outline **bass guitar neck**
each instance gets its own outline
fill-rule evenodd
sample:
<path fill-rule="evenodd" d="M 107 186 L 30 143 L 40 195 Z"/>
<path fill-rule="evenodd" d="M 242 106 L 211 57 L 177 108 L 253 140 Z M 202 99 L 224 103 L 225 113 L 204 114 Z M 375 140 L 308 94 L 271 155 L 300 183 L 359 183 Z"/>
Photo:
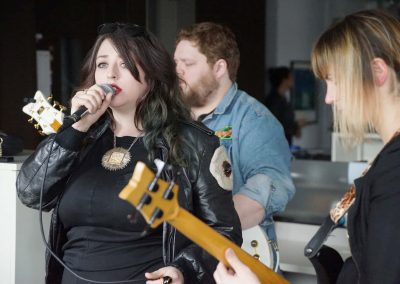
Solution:
<path fill-rule="evenodd" d="M 183 234 L 208 252 L 228 267 L 230 267 L 225 257 L 225 251 L 229 248 L 231 248 L 242 262 L 246 264 L 257 276 L 260 280 L 261 283 L 275 283 L 280 284 L 289 283 L 279 275 L 266 266 L 258 260 L 244 251 L 238 246 L 222 235 L 218 233 L 199 219 L 184 209 L 180 208 L 175 219 L 167 221 Z"/>
<path fill-rule="evenodd" d="M 258 277 L 263 284 L 271 283 L 278 284 L 286 284 L 289 282 L 243 250 L 227 238 L 214 230 L 206 224 L 186 210 L 180 207 L 177 200 L 178 192 L 178 186 L 172 182 L 168 183 L 157 176 L 142 162 L 138 162 L 131 179 L 124 189 L 120 192 L 119 197 L 131 203 L 142 215 L 148 224 L 154 229 L 165 221 L 169 223 L 188 238 L 201 247 L 217 259 L 229 267 L 225 254 L 226 249 L 232 248 L 240 260 L 248 266 Z"/>

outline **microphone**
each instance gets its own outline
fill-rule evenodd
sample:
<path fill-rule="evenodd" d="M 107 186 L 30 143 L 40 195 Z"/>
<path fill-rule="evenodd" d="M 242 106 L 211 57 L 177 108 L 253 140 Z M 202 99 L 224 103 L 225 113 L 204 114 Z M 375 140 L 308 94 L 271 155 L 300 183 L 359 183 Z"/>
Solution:
<path fill-rule="evenodd" d="M 111 93 L 113 94 L 111 95 L 115 95 L 116 91 L 114 87 L 112 85 L 108 84 L 99 84 L 96 86 L 99 86 L 106 94 Z"/>
<path fill-rule="evenodd" d="M 70 116 L 66 116 L 64 121 L 63 123 L 63 127 L 64 129 L 67 128 L 73 124 L 78 121 L 87 114 L 88 114 L 88 109 L 84 106 L 80 106 L 77 111 L 76 111 L 72 114 Z M 100 84 L 96 85 L 99 86 L 106 94 L 110 93 L 114 96 L 116 92 L 115 88 L 109 84 Z"/>

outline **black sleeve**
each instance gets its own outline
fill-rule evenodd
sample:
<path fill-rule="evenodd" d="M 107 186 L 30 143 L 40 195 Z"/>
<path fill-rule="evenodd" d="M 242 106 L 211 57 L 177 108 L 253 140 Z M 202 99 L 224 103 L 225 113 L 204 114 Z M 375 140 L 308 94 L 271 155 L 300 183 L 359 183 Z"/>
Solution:
<path fill-rule="evenodd" d="M 57 197 L 63 190 L 66 181 L 71 171 L 72 167 L 78 156 L 79 150 L 86 133 L 80 132 L 71 127 L 67 129 L 58 135 L 54 134 L 48 137 L 39 144 L 34 153 L 25 160 L 18 175 L 16 185 L 18 196 L 22 203 L 31 208 L 39 209 L 40 197 L 40 193 L 43 183 L 44 178 L 45 180 L 43 191 L 43 201 L 42 210 L 51 210 L 55 204 Z"/>
<path fill-rule="evenodd" d="M 399 168 L 391 170 L 391 174 L 386 174 L 373 184 L 370 197 L 368 222 L 366 247 L 365 266 L 365 275 L 363 272 L 361 275 L 360 283 L 381 283 L 390 284 L 399 283 L 400 279 L 400 257 L 397 255 L 400 250 L 400 223 L 399 219 L 400 213 L 400 179 L 398 175 Z"/>
<path fill-rule="evenodd" d="M 239 246 L 242 244 L 242 239 L 240 221 L 238 216 L 234 208 L 231 191 L 228 191 L 221 188 L 216 180 L 209 170 L 210 162 L 215 151 L 219 146 L 219 141 L 213 137 L 209 140 L 213 142 L 209 144 L 203 150 L 199 164 L 197 180 L 193 186 L 194 214 L 204 222 L 216 231 L 231 240 Z M 191 244 L 185 248 L 177 255 L 173 264 L 179 267 L 184 272 L 185 282 L 195 278 L 200 283 L 214 283 L 213 277 L 213 273 L 218 262 L 214 257 L 195 244 Z"/>

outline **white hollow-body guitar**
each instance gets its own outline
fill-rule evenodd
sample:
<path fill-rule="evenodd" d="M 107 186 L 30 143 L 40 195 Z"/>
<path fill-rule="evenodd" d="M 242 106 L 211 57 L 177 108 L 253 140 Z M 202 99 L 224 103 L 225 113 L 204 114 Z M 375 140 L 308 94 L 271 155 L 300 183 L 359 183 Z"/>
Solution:
<path fill-rule="evenodd" d="M 34 127 L 39 130 L 39 134 L 48 135 L 54 133 L 61 127 L 63 120 L 64 114 L 61 110 L 66 109 L 55 101 L 53 107 L 45 97 L 41 91 L 37 91 L 34 96 L 34 102 L 29 103 L 22 108 L 23 112 L 31 116 L 30 122 L 34 119 L 37 123 Z M 55 106 L 58 106 L 60 110 L 56 109 Z"/>
<path fill-rule="evenodd" d="M 263 229 L 259 226 L 255 226 L 253 227 L 242 231 L 243 242 L 241 248 L 254 257 L 260 261 L 274 271 L 278 271 L 279 261 L 279 254 L 277 246 L 272 242 L 271 242 Z"/>

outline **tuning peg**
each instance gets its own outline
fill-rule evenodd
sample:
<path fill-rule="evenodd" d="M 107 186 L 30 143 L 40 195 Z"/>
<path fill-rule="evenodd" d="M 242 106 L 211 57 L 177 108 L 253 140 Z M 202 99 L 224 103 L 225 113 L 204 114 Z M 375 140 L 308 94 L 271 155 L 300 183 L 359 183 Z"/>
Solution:
<path fill-rule="evenodd" d="M 146 235 L 147 233 L 151 228 L 151 226 L 157 218 L 161 218 L 163 215 L 163 211 L 159 208 L 157 207 L 154 211 L 149 221 L 147 226 L 145 228 L 141 234 L 142 237 Z"/>
<path fill-rule="evenodd" d="M 139 203 L 136 207 L 136 208 L 139 212 L 143 207 L 145 205 L 150 203 L 151 202 L 151 198 L 148 194 L 144 194 L 141 199 Z M 135 224 L 136 223 L 137 223 L 138 216 L 137 212 L 133 212 L 132 214 L 128 214 L 127 217 L 131 223 Z"/>
<path fill-rule="evenodd" d="M 175 184 L 176 183 L 172 180 L 169 185 L 167 189 L 165 191 L 163 195 L 163 198 L 169 200 L 171 200 L 173 198 L 174 194 L 172 191 L 173 188 Z"/>
<path fill-rule="evenodd" d="M 151 225 L 152 225 L 157 218 L 161 218 L 163 215 L 163 211 L 159 208 L 157 207 L 154 211 L 148 223 Z"/>
<path fill-rule="evenodd" d="M 158 186 L 157 182 L 159 178 L 159 174 L 158 176 L 157 174 L 149 184 L 147 188 L 149 191 L 153 192 L 157 192 L 159 187 L 159 184 Z"/>
<path fill-rule="evenodd" d="M 151 202 L 151 198 L 150 195 L 146 194 L 143 194 L 143 195 L 139 203 L 136 208 L 139 212 L 145 204 L 149 204 Z"/>
<path fill-rule="evenodd" d="M 30 123 L 33 123 L 33 118 L 32 116 L 29 120 L 28 118 L 28 122 Z"/>
<path fill-rule="evenodd" d="M 58 107 L 60 104 L 58 101 L 53 101 L 53 107 Z"/>
<path fill-rule="evenodd" d="M 150 225 L 147 224 L 143 230 L 142 234 L 141 232 L 141 237 L 144 237 L 150 230 L 151 229 Z"/>
<path fill-rule="evenodd" d="M 47 99 L 50 103 L 53 98 L 53 96 L 51 94 L 48 98 L 47 96 Z"/>
<path fill-rule="evenodd" d="M 37 123 L 38 124 L 34 124 L 34 128 L 37 129 L 41 128 L 39 127 L 41 126 Z"/>
<path fill-rule="evenodd" d="M 46 134 L 42 131 L 41 130 L 37 132 L 42 136 L 46 136 Z"/>
<path fill-rule="evenodd" d="M 67 108 L 60 104 L 58 106 L 59 110 L 63 112 L 63 111 L 67 110 Z"/>

